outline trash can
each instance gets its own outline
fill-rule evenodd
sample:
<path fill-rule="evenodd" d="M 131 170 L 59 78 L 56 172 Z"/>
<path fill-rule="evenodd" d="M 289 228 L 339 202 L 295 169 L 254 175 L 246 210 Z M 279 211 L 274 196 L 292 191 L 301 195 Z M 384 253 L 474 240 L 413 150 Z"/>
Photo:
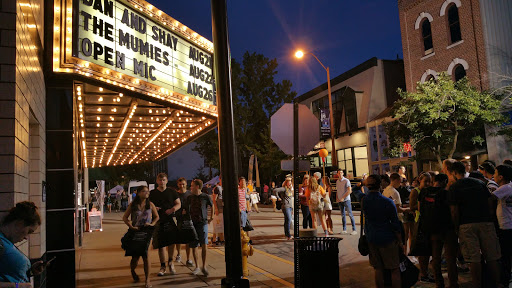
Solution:
<path fill-rule="evenodd" d="M 309 238 L 299 238 L 295 240 L 297 243 L 295 252 L 298 257 L 298 264 L 300 273 L 298 278 L 299 282 L 297 287 L 305 288 L 310 287 L 331 287 L 336 288 L 340 287 L 338 253 L 339 255 L 338 243 L 343 238 L 327 237 L 311 237 Z"/>

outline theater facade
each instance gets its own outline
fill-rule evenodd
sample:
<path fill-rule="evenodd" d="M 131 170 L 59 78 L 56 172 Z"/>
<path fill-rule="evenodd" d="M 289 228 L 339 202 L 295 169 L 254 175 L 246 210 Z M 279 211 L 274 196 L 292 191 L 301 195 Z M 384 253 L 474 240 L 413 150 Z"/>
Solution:
<path fill-rule="evenodd" d="M 58 256 L 46 275 L 33 279 L 35 287 L 76 287 L 75 266 L 82 242 L 88 190 L 88 168 L 125 165 L 163 159 L 183 146 L 216 127 L 217 113 L 213 67 L 213 46 L 211 42 L 149 3 L 141 0 L 13 0 L 3 1 L 0 9 L 2 13 L 0 67 L 1 103 L 0 126 L 0 156 L 4 163 L 0 176 L 3 184 L 0 191 L 0 217 L 18 201 L 31 200 L 39 207 L 43 220 L 41 228 L 18 247 L 31 258 Z"/>

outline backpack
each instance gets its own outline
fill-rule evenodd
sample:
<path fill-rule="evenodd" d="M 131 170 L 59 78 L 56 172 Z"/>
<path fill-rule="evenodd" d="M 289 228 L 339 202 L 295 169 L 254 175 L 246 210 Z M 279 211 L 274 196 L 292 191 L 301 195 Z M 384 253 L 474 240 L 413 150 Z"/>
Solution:
<path fill-rule="evenodd" d="M 322 196 L 320 192 L 320 191 L 319 187 L 316 191 L 312 191 L 310 197 L 310 208 L 314 210 L 321 210 L 323 207 Z"/>
<path fill-rule="evenodd" d="M 421 191 L 420 198 L 420 215 L 421 227 L 422 231 L 428 233 L 432 233 L 439 232 L 443 225 L 443 223 L 449 222 L 450 218 L 449 209 L 447 212 L 448 206 L 444 204 L 446 203 L 446 190 L 438 187 L 429 187 Z"/>

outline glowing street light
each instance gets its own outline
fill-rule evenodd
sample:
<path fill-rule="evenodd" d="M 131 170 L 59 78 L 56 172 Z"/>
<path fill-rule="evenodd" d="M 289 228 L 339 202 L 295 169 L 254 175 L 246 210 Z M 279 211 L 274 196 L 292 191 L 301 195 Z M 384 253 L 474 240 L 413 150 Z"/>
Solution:
<path fill-rule="evenodd" d="M 333 167 L 338 165 L 335 145 L 334 130 L 334 126 L 333 113 L 332 106 L 331 87 L 330 76 L 329 67 L 324 66 L 322 62 L 317 58 L 317 56 L 310 52 L 305 53 L 301 50 L 297 50 L 295 53 L 295 57 L 299 59 L 304 58 L 302 57 L 306 54 L 312 55 L 324 69 L 325 69 L 327 73 L 328 95 L 329 104 L 330 120 L 331 143 L 332 147 L 331 152 L 332 159 L 332 163 Z"/>

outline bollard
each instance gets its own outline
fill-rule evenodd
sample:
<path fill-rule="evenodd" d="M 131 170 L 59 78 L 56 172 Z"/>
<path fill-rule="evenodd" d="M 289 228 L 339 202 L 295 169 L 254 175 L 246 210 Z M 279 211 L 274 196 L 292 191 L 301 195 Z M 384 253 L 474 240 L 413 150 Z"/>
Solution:
<path fill-rule="evenodd" d="M 249 237 L 245 231 L 241 230 L 242 253 L 242 260 L 243 276 L 247 277 L 248 275 L 249 277 L 248 260 L 248 256 L 252 256 L 254 252 L 252 245 L 248 242 L 250 242 L 250 238 Z"/>

